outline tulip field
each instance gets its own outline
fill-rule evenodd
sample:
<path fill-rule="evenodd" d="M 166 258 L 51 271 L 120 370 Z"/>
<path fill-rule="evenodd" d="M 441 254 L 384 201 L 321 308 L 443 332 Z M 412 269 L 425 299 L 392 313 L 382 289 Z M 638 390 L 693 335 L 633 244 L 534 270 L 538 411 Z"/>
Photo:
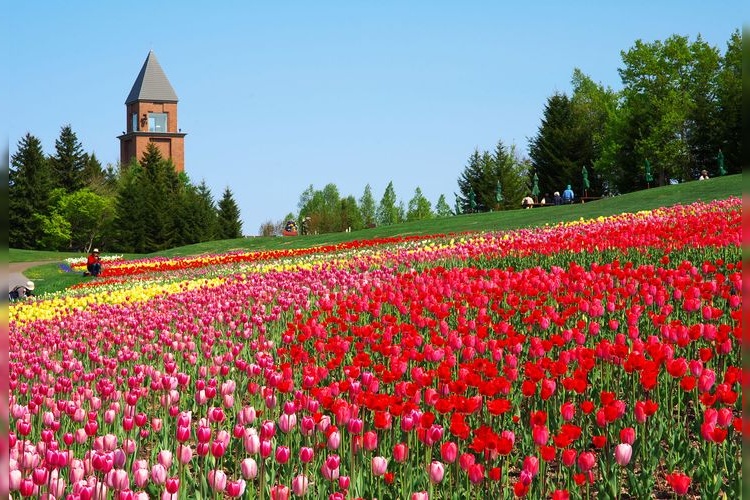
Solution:
<path fill-rule="evenodd" d="M 507 231 L 373 239 L 305 249 L 107 261 L 103 273 L 63 292 L 9 305 L 10 375 L 10 489 L 12 498 L 81 499 L 309 498 L 313 499 L 616 498 L 741 498 L 742 201 L 737 197 L 536 228 Z"/>

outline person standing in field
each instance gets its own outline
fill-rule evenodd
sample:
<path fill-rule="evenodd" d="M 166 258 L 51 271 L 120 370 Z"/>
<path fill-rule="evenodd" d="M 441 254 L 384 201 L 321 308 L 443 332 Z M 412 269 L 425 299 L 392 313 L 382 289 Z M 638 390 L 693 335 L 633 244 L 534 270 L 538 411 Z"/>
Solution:
<path fill-rule="evenodd" d="M 572 204 L 574 199 L 574 193 L 571 188 L 571 185 L 567 185 L 567 186 L 562 195 L 562 199 L 564 204 Z"/>

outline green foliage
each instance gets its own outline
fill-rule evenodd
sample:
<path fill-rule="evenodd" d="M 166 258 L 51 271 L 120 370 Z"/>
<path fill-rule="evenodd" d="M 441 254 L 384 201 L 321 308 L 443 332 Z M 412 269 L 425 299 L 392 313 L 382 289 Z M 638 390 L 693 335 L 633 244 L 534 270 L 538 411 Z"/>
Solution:
<path fill-rule="evenodd" d="M 427 198 L 422 193 L 421 188 L 417 187 L 414 194 L 413 198 L 409 201 L 406 216 L 407 221 L 423 220 L 430 219 L 434 217 L 431 204 Z"/>
<path fill-rule="evenodd" d="M 132 163 L 122 168 L 120 173 L 118 193 L 116 198 L 114 231 L 115 237 L 114 246 L 120 250 L 133 253 L 145 253 L 151 251 L 147 236 L 149 219 L 148 207 L 145 202 L 146 194 L 145 187 L 141 180 L 143 176 L 143 168 L 134 160 Z"/>
<path fill-rule="evenodd" d="M 50 158 L 50 162 L 54 176 L 53 179 L 55 187 L 60 187 L 71 193 L 82 188 L 85 184 L 85 176 L 87 164 L 89 159 L 76 135 L 72 130 L 70 125 L 63 126 L 59 137 L 55 142 L 55 155 Z"/>
<path fill-rule="evenodd" d="M 441 194 L 438 199 L 435 206 L 435 215 L 440 218 L 444 217 L 448 217 L 454 215 L 450 207 L 447 202 L 444 194 Z"/>
<path fill-rule="evenodd" d="M 742 37 L 737 29 L 728 41 L 726 50 L 720 62 L 720 68 L 717 75 L 716 89 L 718 110 L 717 114 L 716 127 L 717 144 L 721 149 L 725 157 L 725 167 L 729 173 L 742 173 L 741 151 L 742 151 Z"/>
<path fill-rule="evenodd" d="M 494 163 L 496 180 L 492 200 L 494 201 L 493 210 L 502 210 L 515 209 L 519 207 L 522 198 L 528 193 L 530 188 L 526 183 L 530 169 L 528 161 L 518 161 L 516 151 L 515 145 L 512 145 L 508 151 L 500 139 L 496 146 L 492 159 Z M 497 200 L 497 185 L 498 181 L 500 184 L 502 199 L 499 203 Z"/>
<path fill-rule="evenodd" d="M 693 43 L 687 37 L 675 35 L 666 40 L 648 43 L 638 40 L 632 48 L 622 53 L 623 67 L 619 71 L 623 84 L 624 125 L 620 130 L 619 142 L 624 154 L 616 159 L 624 174 L 620 176 L 619 191 L 628 191 L 645 187 L 644 172 L 637 170 L 646 158 L 654 166 L 655 182 L 664 185 L 674 180 L 680 182 L 695 179 L 697 174 L 718 151 L 719 145 L 713 136 L 717 118 L 717 110 L 714 97 L 720 59 L 717 50 L 704 42 L 700 37 Z"/>
<path fill-rule="evenodd" d="M 8 205 L 9 213 L 9 243 L 10 247 L 29 249 L 36 248 L 37 242 L 42 240 L 44 232 L 41 224 L 45 217 L 49 215 L 49 197 L 53 186 L 52 173 L 48 160 L 44 156 L 40 140 L 29 133 L 19 141 L 17 151 L 11 157 L 9 173 Z"/>
<path fill-rule="evenodd" d="M 75 249 L 87 252 L 94 246 L 94 242 L 101 241 L 105 231 L 114 219 L 115 209 L 115 201 L 113 197 L 106 197 L 95 193 L 87 188 L 63 195 L 55 205 L 53 209 L 53 215 L 61 215 L 67 223 L 69 230 L 68 244 L 64 247 L 53 247 L 63 249 Z"/>
<path fill-rule="evenodd" d="M 33 214 L 41 230 L 41 236 L 36 242 L 35 247 L 40 248 L 53 249 L 70 248 L 72 230 L 69 221 L 61 214 L 56 211 L 47 216 L 40 214 Z"/>
<path fill-rule="evenodd" d="M 556 93 L 547 100 L 541 125 L 535 137 L 530 140 L 529 151 L 534 173 L 538 175 L 540 191 L 544 193 L 558 191 L 562 192 L 565 186 L 569 184 L 580 189 L 581 183 L 581 171 L 583 165 L 590 165 L 591 159 L 590 134 L 585 133 L 586 126 L 578 121 L 579 116 L 583 116 L 583 112 L 577 113 L 570 98 L 563 93 Z M 529 191 L 531 187 L 531 177 L 528 181 Z"/>
<path fill-rule="evenodd" d="M 396 224 L 402 221 L 401 213 L 397 204 L 397 198 L 392 180 L 390 181 L 386 188 L 376 211 L 376 220 L 379 225 L 386 226 Z"/>
<path fill-rule="evenodd" d="M 340 206 L 340 216 L 341 226 L 343 230 L 361 230 L 364 226 L 364 222 L 363 217 L 356 200 L 351 194 L 345 198 L 341 199 Z"/>
<path fill-rule="evenodd" d="M 362 195 L 359 201 L 359 208 L 362 218 L 364 227 L 374 227 L 376 220 L 376 204 L 369 182 L 365 187 Z"/>
<path fill-rule="evenodd" d="M 240 219 L 240 212 L 229 187 L 226 187 L 218 206 L 217 229 L 219 230 L 217 235 L 219 239 L 230 239 L 242 237 L 242 223 Z"/>
<path fill-rule="evenodd" d="M 527 193 L 531 186 L 526 186 L 525 177 L 528 171 L 528 167 L 525 163 L 518 161 L 514 145 L 508 150 L 500 139 L 493 153 L 476 151 L 471 156 L 467 165 L 458 180 L 460 195 L 456 194 L 457 212 L 464 213 L 483 212 L 510 209 L 518 207 L 523 196 Z M 502 201 L 497 202 L 497 188 L 499 182 L 501 187 Z"/>

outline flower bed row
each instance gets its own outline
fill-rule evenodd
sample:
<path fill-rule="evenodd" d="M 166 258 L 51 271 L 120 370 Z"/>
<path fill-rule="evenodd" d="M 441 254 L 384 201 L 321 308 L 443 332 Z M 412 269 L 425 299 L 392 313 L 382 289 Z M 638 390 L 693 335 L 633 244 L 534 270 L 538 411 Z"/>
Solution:
<path fill-rule="evenodd" d="M 417 241 L 337 255 L 326 264 L 240 272 L 195 280 L 142 283 L 149 300 L 111 300 L 116 291 L 88 297 L 85 309 L 43 300 L 11 312 L 11 489 L 16 496 L 49 493 L 58 498 L 127 497 L 202 498 L 218 494 L 246 498 L 287 498 L 291 496 L 346 498 L 586 497 L 649 496 L 659 491 L 711 497 L 739 495 L 741 431 L 741 286 L 739 199 L 543 229 Z"/>

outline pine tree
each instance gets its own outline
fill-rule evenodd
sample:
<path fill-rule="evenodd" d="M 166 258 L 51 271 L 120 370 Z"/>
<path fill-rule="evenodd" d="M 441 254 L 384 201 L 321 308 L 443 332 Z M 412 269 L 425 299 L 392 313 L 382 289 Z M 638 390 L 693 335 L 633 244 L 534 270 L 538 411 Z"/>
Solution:
<path fill-rule="evenodd" d="M 222 197 L 218 204 L 218 214 L 217 219 L 218 239 L 233 239 L 242 237 L 242 223 L 240 219 L 240 212 L 237 204 L 229 187 L 226 187 Z"/>
<path fill-rule="evenodd" d="M 460 195 L 457 194 L 457 205 L 459 205 L 462 213 L 470 213 L 474 211 L 480 211 L 478 205 L 471 207 L 471 199 L 473 195 L 476 204 L 476 194 L 481 184 L 483 175 L 482 160 L 479 150 L 475 149 L 473 153 L 470 157 L 467 165 L 458 180 Z"/>
<path fill-rule="evenodd" d="M 581 171 L 584 164 L 590 167 L 590 163 L 584 163 L 581 154 L 583 140 L 580 133 L 580 127 L 576 123 L 571 102 L 567 95 L 560 93 L 556 93 L 549 98 L 545 107 L 543 120 L 536 136 L 530 141 L 529 150 L 534 172 L 538 175 L 540 191 L 544 192 L 551 191 L 563 191 L 568 184 L 575 187 L 581 178 Z M 529 179 L 529 189 L 531 184 Z"/>
<path fill-rule="evenodd" d="M 430 219 L 434 217 L 432 210 L 431 204 L 427 198 L 423 195 L 420 187 L 416 187 L 413 198 L 409 201 L 408 208 L 406 215 L 406 220 L 409 221 Z"/>
<path fill-rule="evenodd" d="M 444 194 L 441 194 L 438 199 L 436 203 L 435 208 L 436 216 L 441 218 L 446 217 L 453 215 L 453 213 L 449 205 L 448 205 Z"/>
<path fill-rule="evenodd" d="M 362 197 L 359 200 L 359 209 L 362 216 L 364 227 L 374 227 L 376 222 L 376 205 L 369 182 L 365 187 Z"/>
<path fill-rule="evenodd" d="M 49 198 L 53 185 L 52 174 L 49 163 L 43 152 L 40 140 L 29 133 L 19 141 L 17 150 L 11 158 L 9 173 L 8 206 L 9 210 L 9 246 L 13 248 L 34 249 L 43 236 L 40 217 L 49 214 Z"/>
<path fill-rule="evenodd" d="M 71 193 L 84 187 L 85 183 L 84 174 L 87 166 L 88 156 L 84 151 L 82 146 L 69 124 L 61 128 L 60 136 L 55 142 L 55 154 L 50 160 L 51 165 L 54 175 L 55 187 L 62 187 L 67 193 Z"/>
<path fill-rule="evenodd" d="M 149 143 L 140 161 L 144 186 L 145 196 L 143 202 L 150 214 L 147 229 L 148 244 L 151 252 L 171 248 L 175 245 L 177 240 L 176 227 L 177 214 L 173 208 L 178 206 L 179 180 L 178 175 L 171 161 L 163 158 L 157 146 L 153 143 Z"/>
<path fill-rule="evenodd" d="M 148 239 L 148 227 L 151 215 L 145 201 L 147 196 L 145 182 L 143 182 L 143 170 L 138 161 L 134 160 L 131 164 L 121 167 L 115 206 L 115 220 L 113 226 L 115 240 L 113 245 L 121 251 L 131 253 L 147 253 L 151 249 Z"/>

